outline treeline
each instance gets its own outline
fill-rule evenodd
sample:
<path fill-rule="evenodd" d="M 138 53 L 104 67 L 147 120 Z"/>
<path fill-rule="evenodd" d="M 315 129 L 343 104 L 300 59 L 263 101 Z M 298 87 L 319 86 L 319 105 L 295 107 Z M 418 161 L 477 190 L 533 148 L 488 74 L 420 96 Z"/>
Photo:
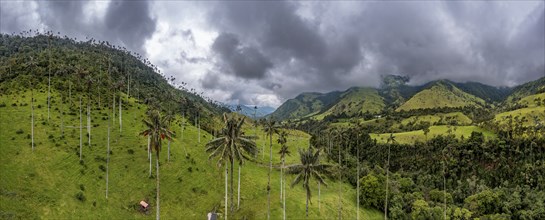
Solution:
<path fill-rule="evenodd" d="M 214 129 L 212 115 L 230 111 L 219 103 L 215 102 L 192 89 L 186 88 L 186 82 L 177 83 L 173 77 L 168 78 L 154 65 L 148 60 L 137 54 L 104 41 L 97 41 L 93 39 L 82 41 L 50 32 L 42 33 L 29 31 L 18 35 L 0 34 L 0 41 L 0 94 L 7 94 L 33 87 L 42 89 L 48 85 L 48 79 L 50 79 L 52 89 L 64 93 L 62 99 L 69 102 L 75 102 L 80 94 L 89 99 L 93 106 L 104 105 L 113 102 L 111 92 L 128 95 L 142 102 L 155 106 L 164 111 L 171 111 L 185 116 L 191 124 L 203 122 L 201 127 L 209 131 Z"/>
<path fill-rule="evenodd" d="M 492 218 L 496 217 L 516 219 L 545 219 L 545 138 L 502 138 L 486 141 L 482 133 L 474 132 L 469 138 L 460 140 L 451 136 L 438 136 L 424 143 L 418 142 L 412 145 L 398 144 L 392 135 L 388 140 L 389 144 L 380 144 L 370 138 L 364 128 L 356 127 L 341 130 L 329 129 L 315 134 L 311 140 L 313 145 L 323 150 L 328 160 L 335 163 L 341 163 L 334 175 L 340 175 L 355 187 L 360 185 L 360 204 L 385 211 L 386 185 L 389 187 L 387 211 L 389 217 L 396 219 L 416 218 L 421 219 L 441 219 L 445 217 L 453 219 L 468 219 L 477 217 Z M 361 165 L 358 175 L 358 160 Z"/>

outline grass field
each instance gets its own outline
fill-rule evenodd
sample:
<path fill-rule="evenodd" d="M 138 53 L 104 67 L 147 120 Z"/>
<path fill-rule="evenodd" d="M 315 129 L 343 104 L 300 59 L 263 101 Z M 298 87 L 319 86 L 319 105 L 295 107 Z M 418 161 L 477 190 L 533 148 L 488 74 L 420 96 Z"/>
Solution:
<path fill-rule="evenodd" d="M 455 122 L 461 125 L 468 125 L 472 123 L 472 120 L 461 112 L 454 112 L 450 113 L 440 113 L 432 115 L 414 116 L 401 120 L 401 124 L 406 125 L 409 123 L 418 124 L 422 122 L 428 122 L 432 124 L 442 121 L 445 123 Z"/>
<path fill-rule="evenodd" d="M 451 132 L 458 138 L 462 137 L 467 138 L 470 136 L 473 131 L 482 132 L 487 139 L 494 138 L 496 137 L 494 133 L 485 130 L 476 126 L 450 126 Z M 419 141 L 423 142 L 426 141 L 426 137 L 421 129 L 416 131 L 413 131 L 397 133 L 394 133 L 395 138 L 398 143 L 406 144 L 410 144 Z M 431 126 L 430 131 L 427 136 L 428 140 L 432 138 L 439 135 L 448 135 L 449 126 Z M 386 133 L 384 134 L 370 134 L 372 138 L 377 140 L 377 141 L 385 144 L 391 133 Z"/>
<path fill-rule="evenodd" d="M 545 106 L 541 106 L 539 107 L 532 107 L 519 109 L 507 112 L 504 112 L 496 115 L 494 119 L 495 121 L 501 123 L 499 124 L 504 124 L 508 123 L 508 116 L 515 117 L 524 118 L 526 119 L 523 123 L 524 126 L 535 126 L 536 124 L 535 118 L 536 119 L 542 124 L 545 122 Z"/>
<path fill-rule="evenodd" d="M 538 93 L 540 94 L 536 94 L 528 96 L 527 96 L 518 101 L 519 104 L 525 105 L 530 108 L 533 107 L 545 106 L 545 93 Z"/>
<path fill-rule="evenodd" d="M 480 104 L 484 104 L 484 100 L 464 92 L 457 88 L 451 85 L 450 87 L 444 82 L 439 82 L 431 87 L 420 92 L 415 95 L 397 109 L 395 110 L 398 111 L 404 110 L 406 111 L 414 109 L 430 109 L 444 107 L 456 107 L 471 106 Z"/>
<path fill-rule="evenodd" d="M 36 93 L 35 114 L 35 151 L 30 148 L 30 105 L 19 106 L 23 103 L 30 103 L 29 91 L 12 96 L 4 95 L 0 97 L 0 103 L 5 103 L 6 107 L 0 107 L 0 143 L 2 151 L 0 158 L 0 219 L 150 219 L 155 218 L 155 178 L 149 178 L 149 163 L 146 151 L 147 138 L 138 135 L 143 128 L 141 121 L 147 107 L 136 103 L 132 99 L 124 104 L 122 133 L 119 129 L 118 118 L 108 119 L 111 109 L 92 109 L 91 147 L 87 145 L 86 128 L 83 129 L 83 162 L 79 162 L 79 128 L 64 127 L 64 137 L 61 137 L 60 99 L 55 95 L 51 110 L 51 121 L 47 120 L 46 92 Z M 200 144 L 198 140 L 198 129 L 187 125 L 182 138 L 179 118 L 172 128 L 177 134 L 171 145 L 171 162 L 167 162 L 167 142 L 163 146 L 160 162 L 161 196 L 161 217 L 168 219 L 204 219 L 207 212 L 216 209 L 223 213 L 224 185 L 223 168 L 217 168 L 215 160 L 209 160 L 204 148 L 205 143 L 212 137 L 202 130 Z M 241 206 L 233 218 L 266 219 L 267 195 L 266 191 L 268 166 L 249 162 L 242 169 Z M 313 181 L 312 190 L 313 195 L 309 219 L 333 219 L 338 217 L 339 188 L 342 192 L 343 219 L 354 219 L 356 215 L 356 191 L 349 185 L 328 180 L 329 187 L 321 187 L 321 200 L 318 204 L 317 186 Z M 305 214 L 305 192 L 299 184 L 293 188 L 287 187 L 287 218 L 292 219 L 303 219 Z M 280 172 L 274 168 L 272 175 L 271 206 L 272 219 L 280 219 L 282 211 L 279 195 Z M 291 131 L 288 144 L 292 153 L 287 159 L 289 164 L 298 162 L 297 148 L 308 146 L 308 134 Z M 108 123 L 112 123 L 110 147 L 111 151 L 109 167 L 109 198 L 105 198 L 106 182 L 105 161 Z M 79 127 L 79 107 L 74 104 L 72 112 L 67 111 L 63 121 L 65 126 Z M 258 129 L 258 143 L 261 148 L 265 140 L 267 145 L 257 158 L 263 162 L 268 161 L 268 140 L 264 139 L 262 131 Z M 362 208 L 359 215 L 364 219 L 382 219 L 382 212 Z M 134 209 L 141 199 L 149 201 L 152 207 L 148 216 Z M 274 164 L 279 163 L 278 145 L 273 137 Z M 83 195 L 86 199 L 82 202 L 76 198 L 77 194 Z M 245 131 L 251 135 L 254 129 L 250 126 Z M 291 182 L 293 176 L 287 175 L 287 181 Z M 155 176 L 155 161 L 153 161 L 153 173 Z M 235 186 L 237 181 L 235 168 Z M 83 124 L 87 121 L 84 115 Z"/>

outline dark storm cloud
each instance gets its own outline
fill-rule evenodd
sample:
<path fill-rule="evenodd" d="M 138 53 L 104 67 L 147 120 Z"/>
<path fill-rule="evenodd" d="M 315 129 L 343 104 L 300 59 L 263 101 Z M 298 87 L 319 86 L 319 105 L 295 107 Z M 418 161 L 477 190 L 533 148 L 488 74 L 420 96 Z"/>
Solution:
<path fill-rule="evenodd" d="M 230 2 L 219 5 L 211 15 L 210 21 L 223 30 L 236 30 L 240 36 L 246 36 L 245 41 L 258 42 L 264 49 L 266 53 L 281 61 L 286 62 L 293 58 L 297 59 L 305 63 L 314 73 L 327 76 L 333 73 L 346 73 L 359 63 L 361 57 L 361 53 L 358 40 L 355 36 L 348 34 L 340 36 L 339 39 L 326 39 L 319 31 L 318 24 L 313 24 L 297 15 L 297 4 L 293 2 L 274 2 L 270 1 L 264 2 Z"/>
<path fill-rule="evenodd" d="M 209 22 L 221 32 L 230 32 L 240 37 L 236 39 L 226 39 L 225 51 L 232 50 L 233 45 L 249 42 L 260 46 L 261 52 L 275 63 L 275 83 L 284 85 L 276 93 L 283 99 L 293 97 L 304 91 L 324 91 L 366 85 L 378 86 L 379 75 L 400 74 L 410 76 L 414 85 L 437 79 L 449 79 L 457 81 L 477 81 L 494 85 L 511 85 L 523 83 L 545 75 L 544 19 L 544 3 L 539 4 L 531 11 L 515 2 L 414 2 L 331 2 L 313 3 L 308 7 L 299 2 L 222 2 L 210 13 Z M 524 18 L 522 22 L 513 22 L 513 15 Z M 266 83 L 259 83 L 264 88 L 272 90 Z M 343 4 L 349 5 L 345 7 L 335 7 Z"/>
<path fill-rule="evenodd" d="M 219 54 L 223 61 L 230 67 L 230 71 L 227 71 L 235 75 L 247 79 L 258 79 L 264 77 L 267 70 L 273 66 L 272 64 L 260 51 L 253 47 L 243 46 L 235 35 L 227 33 L 221 33 L 215 40 L 212 46 L 213 51 Z"/>
<path fill-rule="evenodd" d="M 36 1 L 37 8 L 34 17 L 31 9 L 32 1 L 2 3 L 2 20 L 8 20 L 1 22 L 2 26 L 2 32 L 18 32 L 22 30 L 29 30 L 25 26 L 32 25 L 32 29 L 49 30 L 73 37 L 83 38 L 90 37 L 100 40 L 107 40 L 114 44 L 124 46 L 133 51 L 143 54 L 145 54 L 144 45 L 146 39 L 150 38 L 156 28 L 156 20 L 151 17 L 149 1 L 111 1 L 107 6 L 104 18 L 97 18 L 95 13 L 89 10 L 85 7 L 94 2 L 81 0 L 83 1 Z M 24 17 L 15 12 L 20 10 L 25 11 Z M 92 18 L 89 21 L 85 16 L 86 12 L 90 14 Z"/>
<path fill-rule="evenodd" d="M 105 35 L 107 35 L 109 39 L 114 39 L 121 42 L 131 48 L 140 48 L 141 53 L 143 50 L 143 45 L 146 39 L 150 37 L 155 31 L 156 25 L 156 21 L 150 17 L 149 4 L 147 1 L 111 1 L 104 19 L 104 22 L 106 29 Z"/>

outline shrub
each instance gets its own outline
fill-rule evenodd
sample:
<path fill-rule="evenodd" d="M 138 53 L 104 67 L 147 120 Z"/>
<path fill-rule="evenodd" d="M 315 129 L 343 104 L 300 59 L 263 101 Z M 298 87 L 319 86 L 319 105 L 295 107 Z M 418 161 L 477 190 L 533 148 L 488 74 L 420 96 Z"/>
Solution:
<path fill-rule="evenodd" d="M 83 202 L 87 199 L 86 198 L 82 191 L 79 192 L 75 195 L 76 199 L 77 199 L 82 202 Z"/>
<path fill-rule="evenodd" d="M 134 154 L 134 150 L 133 149 L 129 149 L 128 151 L 127 149 L 128 154 Z"/>
<path fill-rule="evenodd" d="M 1 102 L 3 103 L 0 103 L 0 107 L 6 107 L 6 106 L 5 102 Z"/>
<path fill-rule="evenodd" d="M 18 129 L 16 132 L 16 134 L 22 134 L 25 132 L 21 129 Z"/>
<path fill-rule="evenodd" d="M 105 166 L 101 164 L 100 166 L 99 164 L 99 169 L 103 171 L 104 173 L 106 171 L 106 167 Z"/>
<path fill-rule="evenodd" d="M 85 191 L 85 186 L 82 184 L 80 184 L 79 187 L 81 191 Z"/>

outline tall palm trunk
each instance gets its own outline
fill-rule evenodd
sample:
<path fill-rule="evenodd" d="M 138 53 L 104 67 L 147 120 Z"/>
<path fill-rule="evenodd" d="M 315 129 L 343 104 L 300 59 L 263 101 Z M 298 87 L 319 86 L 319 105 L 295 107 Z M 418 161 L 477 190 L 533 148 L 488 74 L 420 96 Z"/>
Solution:
<path fill-rule="evenodd" d="M 122 133 L 122 106 L 121 97 L 119 97 L 119 122 L 120 133 Z"/>
<path fill-rule="evenodd" d="M 51 54 L 50 39 L 48 39 L 48 53 L 49 57 L 48 62 L 49 60 L 48 67 L 48 123 L 50 119 L 50 113 L 51 93 Z"/>
<path fill-rule="evenodd" d="M 230 187 L 230 192 L 231 196 L 230 197 L 231 203 L 230 208 L 232 212 L 234 209 L 234 187 L 233 189 L 234 183 L 234 160 L 231 160 L 231 165 L 230 182 L 231 180 Z"/>
<path fill-rule="evenodd" d="M 149 177 L 152 177 L 152 156 L 150 146 L 150 137 L 148 134 L 148 156 L 150 164 L 149 175 Z"/>
<path fill-rule="evenodd" d="M 80 103 L 79 101 L 80 109 L 80 127 L 79 125 L 80 131 L 80 162 L 82 159 L 82 131 L 83 133 L 82 128 L 83 128 L 82 121 L 82 98 L 80 94 Z"/>
<path fill-rule="evenodd" d="M 318 193 L 319 191 L 318 196 L 318 203 L 319 213 L 321 209 L 320 201 L 321 197 L 321 184 L 322 183 L 318 182 Z"/>
<path fill-rule="evenodd" d="M 116 112 L 115 114 L 116 100 L 116 95 L 114 90 L 113 98 L 113 102 L 112 117 L 112 121 L 115 125 Z"/>
<path fill-rule="evenodd" d="M 33 88 L 31 88 L 31 143 L 32 151 L 34 151 L 34 107 L 33 102 L 34 104 L 33 92 Z"/>
<path fill-rule="evenodd" d="M 157 205 L 156 214 L 156 219 L 159 220 L 160 218 L 160 187 L 159 170 L 159 154 L 157 151 L 156 164 L 156 186 L 157 184 L 156 191 L 156 201 Z"/>
<path fill-rule="evenodd" d="M 237 205 L 237 209 L 239 209 L 240 205 L 240 188 L 241 184 L 240 180 L 241 176 L 241 169 L 242 165 L 240 164 L 239 163 L 238 172 L 238 194 Z"/>
<path fill-rule="evenodd" d="M 229 219 L 228 218 L 228 163 L 226 159 L 225 164 L 225 214 L 225 220 Z"/>
<path fill-rule="evenodd" d="M 106 199 L 108 198 L 108 194 L 109 180 L 109 171 L 110 151 L 110 126 L 108 123 L 108 128 L 107 133 L 108 131 L 107 138 L 107 156 L 106 161 L 107 159 L 106 172 Z"/>
<path fill-rule="evenodd" d="M 384 212 L 384 219 L 387 220 L 388 210 L 388 196 L 389 176 L 389 168 L 390 152 L 390 148 L 391 144 L 389 144 L 388 147 L 387 165 L 386 174 L 386 192 Z"/>
<path fill-rule="evenodd" d="M 285 220 L 286 218 L 286 199 L 285 184 L 285 180 L 283 184 L 285 185 L 282 186 L 284 191 L 283 196 L 283 219 Z"/>
<path fill-rule="evenodd" d="M 308 188 L 307 187 L 306 202 L 306 217 L 308 217 L 309 203 L 309 196 L 310 198 L 309 193 L 310 192 Z"/>
<path fill-rule="evenodd" d="M 339 183 L 342 183 L 342 168 L 341 155 L 342 145 L 339 145 L 338 155 L 339 171 Z M 342 219 L 342 191 L 341 184 L 339 184 L 339 205 L 338 218 L 341 219 Z"/>
<path fill-rule="evenodd" d="M 167 161 L 170 162 L 170 146 L 171 142 L 172 141 L 168 140 L 168 150 Z"/>
<path fill-rule="evenodd" d="M 447 203 L 446 198 L 446 172 L 445 165 L 446 161 L 444 161 L 443 164 L 443 186 L 444 202 L 444 211 L 443 209 L 444 219 L 446 220 Z"/>
<path fill-rule="evenodd" d="M 91 146 L 91 115 L 90 117 L 91 112 L 89 111 L 91 111 L 90 106 L 90 99 L 88 96 L 87 111 L 87 125 L 88 139 L 88 143 L 90 148 Z"/>
<path fill-rule="evenodd" d="M 272 133 L 269 134 L 270 140 L 270 158 L 269 165 L 268 182 L 267 188 L 268 196 L 268 206 L 267 219 L 270 219 L 270 193 L 271 189 L 270 184 L 271 179 L 272 165 Z"/>
<path fill-rule="evenodd" d="M 357 186 L 356 188 L 357 192 L 357 218 L 355 219 L 359 220 L 359 213 L 360 201 L 359 194 L 360 190 L 359 183 L 360 179 L 359 181 L 360 168 L 360 164 L 359 141 L 357 141 L 357 146 L 356 144 L 357 152 Z"/>
<path fill-rule="evenodd" d="M 61 137 L 64 137 L 64 103 L 65 99 L 64 101 L 64 96 L 61 91 L 60 96 L 61 94 L 61 109 L 60 107 L 61 112 L 60 116 L 61 122 Z"/>
<path fill-rule="evenodd" d="M 197 122 L 198 124 L 198 143 L 200 143 L 201 135 L 201 131 L 200 120 L 200 116 L 199 114 Z"/>
<path fill-rule="evenodd" d="M 186 147 L 183 144 L 183 136 L 185 125 L 185 121 L 183 121 L 181 126 L 181 133 L 180 142 L 182 146 L 182 147 L 184 150 L 186 158 L 188 155 Z M 183 120 L 184 120 L 185 116 L 185 114 L 183 114 L 182 119 Z"/>

